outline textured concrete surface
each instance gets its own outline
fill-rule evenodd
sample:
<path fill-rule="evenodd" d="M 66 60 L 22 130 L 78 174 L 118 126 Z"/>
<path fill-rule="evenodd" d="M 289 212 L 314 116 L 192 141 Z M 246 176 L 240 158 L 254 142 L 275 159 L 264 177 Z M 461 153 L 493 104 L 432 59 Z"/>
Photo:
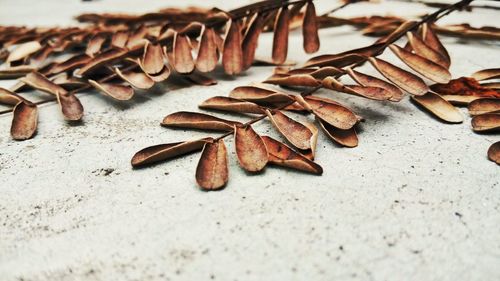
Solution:
<path fill-rule="evenodd" d="M 499 136 L 474 134 L 470 128 L 470 120 L 464 109 L 465 123 L 456 125 L 443 124 L 417 108 L 406 99 L 398 104 L 381 103 L 324 91 L 320 94 L 338 99 L 368 119 L 362 125 L 359 148 L 342 149 L 320 135 L 317 161 L 325 168 L 324 176 L 312 176 L 271 166 L 261 175 L 248 176 L 236 165 L 231 138 L 227 140 L 230 157 L 230 180 L 226 190 L 208 193 L 197 190 L 194 176 L 198 154 L 139 170 L 132 170 L 129 162 L 133 153 L 146 146 L 210 135 L 205 133 L 161 128 L 158 123 L 164 116 L 178 110 L 197 110 L 197 104 L 213 95 L 227 95 L 232 88 L 266 78 L 273 69 L 265 67 L 252 69 L 238 79 L 222 78 L 217 86 L 207 87 L 166 84 L 153 93 L 141 93 L 130 103 L 117 103 L 91 92 L 79 96 L 85 108 L 84 124 L 76 126 L 65 124 L 55 104 L 41 106 L 38 135 L 30 141 L 16 142 L 9 138 L 10 116 L 0 116 L 0 280 L 435 280 L 500 280 L 500 179 L 498 166 L 486 160 L 486 150 Z M 143 12 L 174 4 L 181 1 L 25 1 L 1 0 L 0 24 L 73 24 L 71 17 L 83 11 L 126 11 Z M 450 38 L 442 38 L 453 59 L 451 70 L 455 78 L 486 67 L 498 67 L 500 44 L 489 42 L 468 42 Z M 333 53 L 365 45 L 375 39 L 363 37 L 348 26 L 320 31 L 323 40 L 320 53 Z M 343 16 L 385 13 L 413 15 L 433 10 L 422 5 L 382 4 L 357 4 L 338 13 Z M 446 18 L 446 22 L 470 22 L 476 25 L 493 24 L 499 12 L 478 9 L 474 14 L 458 13 Z M 300 34 L 294 31 L 291 38 L 290 59 L 305 61 Z M 241 3 L 234 1 L 182 1 L 182 5 L 198 4 L 231 8 Z M 263 35 L 258 53 L 269 56 L 270 35 Z M 278 137 L 266 120 L 255 127 L 258 131 Z M 317 0 L 320 10 L 335 7 L 336 2 Z M 3 86 L 12 85 L 12 81 L 1 81 Z M 383 56 L 396 62 L 391 53 Z M 46 95 L 28 92 L 30 97 Z M 375 73 L 367 65 L 367 73 Z"/>

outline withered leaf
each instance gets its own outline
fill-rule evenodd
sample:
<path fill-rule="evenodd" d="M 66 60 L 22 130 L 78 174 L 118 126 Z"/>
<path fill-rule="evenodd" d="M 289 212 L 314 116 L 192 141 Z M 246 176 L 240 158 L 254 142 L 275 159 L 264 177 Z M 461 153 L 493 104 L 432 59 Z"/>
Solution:
<path fill-rule="evenodd" d="M 422 24 L 422 36 L 423 40 L 428 46 L 437 51 L 446 59 L 448 66 L 450 65 L 451 61 L 451 59 L 448 52 L 437 36 L 427 23 Z"/>
<path fill-rule="evenodd" d="M 30 41 L 21 44 L 17 46 L 16 47 L 8 56 L 6 60 L 6 62 L 18 61 L 36 52 L 42 48 L 42 45 L 37 41 Z"/>
<path fill-rule="evenodd" d="M 212 71 L 216 67 L 219 57 L 216 43 L 215 34 L 214 30 L 211 28 L 205 27 L 200 41 L 196 63 L 196 69 L 202 72 L 208 72 Z"/>
<path fill-rule="evenodd" d="M 316 18 L 316 12 L 314 4 L 312 1 L 307 2 L 307 3 L 303 21 L 303 46 L 306 53 L 312 53 L 317 52 L 320 46 L 320 42 L 318 34 L 318 26 Z"/>
<path fill-rule="evenodd" d="M 318 80 L 321 80 L 329 76 L 333 76 L 341 74 L 343 74 L 345 70 L 330 66 L 326 66 L 316 69 L 318 68 L 298 68 L 291 70 L 290 70 L 283 74 L 293 75 L 306 74 L 311 76 Z"/>
<path fill-rule="evenodd" d="M 390 49 L 406 64 L 411 68 L 429 79 L 438 83 L 447 83 L 451 80 L 451 75 L 447 69 L 442 66 L 427 59 L 418 55 L 416 55 L 394 44 L 390 45 Z"/>
<path fill-rule="evenodd" d="M 257 46 L 259 37 L 263 27 L 265 20 L 264 16 L 257 12 L 252 19 L 248 27 L 243 40 L 242 45 L 243 65 L 243 69 L 247 69 L 251 66 L 253 62 L 255 57 L 255 53 Z"/>
<path fill-rule="evenodd" d="M 59 93 L 65 93 L 66 91 L 65 89 L 49 80 L 44 76 L 41 74 L 37 72 L 31 72 L 24 77 L 20 79 L 21 81 L 34 88 L 51 94 L 56 95 Z"/>
<path fill-rule="evenodd" d="M 310 144 L 311 148 L 307 150 L 303 150 L 299 152 L 310 160 L 314 160 L 316 153 L 317 141 L 319 133 L 318 129 L 313 123 L 307 122 L 304 124 L 312 133 L 312 135 L 310 139 Z"/>
<path fill-rule="evenodd" d="M 75 69 L 88 63 L 92 60 L 92 57 L 91 57 L 86 54 L 80 54 L 72 57 L 62 62 L 57 64 L 49 70 L 49 74 L 57 74 L 63 72 L 69 71 L 73 69 Z"/>
<path fill-rule="evenodd" d="M 113 34 L 111 41 L 111 45 L 119 48 L 123 48 L 125 47 L 129 37 L 129 35 L 127 31 L 117 31 L 117 32 Z"/>
<path fill-rule="evenodd" d="M 275 63 L 283 63 L 286 59 L 288 51 L 289 24 L 289 11 L 287 6 L 280 7 L 280 9 L 276 18 L 274 28 L 274 34 L 272 52 L 272 58 Z"/>
<path fill-rule="evenodd" d="M 402 99 L 403 95 L 402 91 L 394 85 L 381 79 L 359 72 L 354 70 L 350 68 L 346 68 L 347 72 L 351 78 L 361 85 L 364 86 L 377 87 L 382 88 L 389 92 L 390 96 L 389 100 L 394 101 L 399 101 Z"/>
<path fill-rule="evenodd" d="M 380 87 L 365 86 L 349 85 L 344 85 L 332 77 L 328 77 L 323 80 L 323 85 L 325 88 L 346 93 L 360 96 L 371 99 L 378 100 L 387 100 L 392 97 L 392 93 Z"/>
<path fill-rule="evenodd" d="M 100 83 L 96 81 L 89 79 L 88 81 L 90 85 L 92 85 L 94 88 L 108 96 L 121 101 L 129 100 L 133 97 L 134 93 L 134 90 L 129 86 L 120 84 L 112 83 Z"/>
<path fill-rule="evenodd" d="M 14 94 L 10 91 L 6 89 L 0 87 L 0 102 L 1 104 L 12 105 L 16 105 L 23 100 L 21 98 Z"/>
<path fill-rule="evenodd" d="M 309 74 L 284 75 L 276 74 L 264 81 L 264 83 L 272 84 L 276 85 L 294 87 L 314 87 L 318 86 L 322 83 Z"/>
<path fill-rule="evenodd" d="M 86 54 L 91 57 L 92 57 L 101 50 L 102 46 L 106 40 L 106 38 L 105 34 L 99 33 L 98 33 L 92 37 L 87 44 L 87 47 L 85 53 Z"/>
<path fill-rule="evenodd" d="M 468 110 L 470 115 L 479 115 L 487 113 L 500 113 L 500 99 L 492 98 L 481 98 L 473 101 L 468 105 Z"/>
<path fill-rule="evenodd" d="M 204 145 L 207 141 L 211 141 L 214 139 L 208 138 L 207 138 L 197 140 L 181 142 L 164 144 L 156 145 L 145 148 L 139 151 L 132 157 L 131 161 L 132 167 L 138 167 L 169 159 L 173 158 L 177 156 L 193 152 L 202 149 Z"/>
<path fill-rule="evenodd" d="M 206 142 L 203 149 L 196 171 L 196 179 L 199 186 L 205 190 L 216 190 L 224 187 L 228 180 L 227 154 L 227 150 L 222 138 L 221 140 L 210 142 Z"/>
<path fill-rule="evenodd" d="M 182 74 L 186 74 L 190 73 L 194 70 L 195 64 L 191 52 L 191 45 L 189 41 L 189 37 L 178 33 L 176 33 L 173 45 L 173 63 L 174 69 L 178 72 Z"/>
<path fill-rule="evenodd" d="M 152 43 L 148 41 L 144 47 L 144 51 L 142 59 L 142 67 L 145 72 L 150 75 L 156 75 L 162 71 L 165 66 L 164 61 L 163 51 L 161 45 L 157 43 Z"/>
<path fill-rule="evenodd" d="M 20 66 L 16 66 L 3 69 L 0 69 L 0 79 L 14 79 L 25 76 L 27 74 L 35 70 L 35 68 L 31 66 L 21 65 Z"/>
<path fill-rule="evenodd" d="M 258 105 L 254 103 L 242 100 L 229 97 L 217 96 L 205 100 L 201 105 L 200 103 L 199 108 L 208 109 L 212 109 L 224 111 L 243 113 L 250 113 L 261 114 L 266 113 L 264 109 Z"/>
<path fill-rule="evenodd" d="M 402 23 L 396 28 L 396 29 L 386 36 L 382 38 L 377 41 L 379 43 L 384 43 L 389 42 L 390 44 L 394 40 L 401 37 L 401 36 L 407 32 L 408 28 L 417 23 L 414 21 L 406 21 Z"/>
<path fill-rule="evenodd" d="M 322 167 L 298 153 L 294 151 L 289 147 L 285 144 L 274 139 L 268 136 L 261 136 L 265 144 L 269 154 L 269 161 L 270 163 L 302 171 L 319 175 L 323 173 Z"/>
<path fill-rule="evenodd" d="M 304 150 L 311 149 L 311 138 L 313 134 L 309 128 L 302 124 L 292 119 L 284 114 L 280 111 L 270 112 L 272 111 L 267 110 L 266 113 L 274 126 L 290 143 L 299 149 Z"/>
<path fill-rule="evenodd" d="M 205 130 L 228 131 L 232 131 L 235 124 L 236 125 L 241 125 L 241 123 L 239 122 L 222 119 L 217 117 L 201 113 L 193 112 L 180 111 L 169 115 L 164 118 L 161 125 L 171 127 L 191 128 Z"/>
<path fill-rule="evenodd" d="M 250 125 L 243 127 L 235 126 L 234 131 L 234 138 L 236 154 L 239 162 L 240 166 L 247 171 L 252 172 L 257 172 L 262 170 L 266 165 L 268 161 L 268 153 L 265 145 L 261 137 L 254 131 Z"/>
<path fill-rule="evenodd" d="M 346 147 L 356 147 L 358 144 L 358 138 L 355 130 L 354 127 L 350 129 L 344 130 L 339 129 L 334 127 L 318 118 L 317 117 L 318 122 L 319 122 L 321 127 L 327 136 L 334 141 L 339 144 Z"/>
<path fill-rule="evenodd" d="M 486 69 L 478 71 L 473 74 L 472 73 L 472 78 L 473 78 L 479 81 L 484 80 L 495 79 L 500 78 L 500 68 L 493 68 L 489 69 Z"/>
<path fill-rule="evenodd" d="M 349 109 L 335 102 L 331 102 L 327 99 L 317 99 L 310 97 L 306 97 L 303 99 L 299 98 L 296 100 L 305 107 L 310 109 L 315 116 L 335 127 L 341 129 L 346 130 L 352 128 L 357 122 L 357 118 L 355 114 Z"/>
<path fill-rule="evenodd" d="M 478 115 L 473 117 L 471 122 L 473 130 L 477 132 L 488 132 L 499 131 L 500 129 L 500 113 L 485 113 L 487 114 Z"/>
<path fill-rule="evenodd" d="M 13 112 L 13 118 L 11 126 L 11 135 L 13 139 L 18 140 L 23 140 L 30 139 L 35 133 L 37 128 L 38 116 L 38 112 L 37 107 L 35 104 L 23 100 L 16 105 Z"/>
<path fill-rule="evenodd" d="M 422 79 L 417 76 L 394 65 L 386 61 L 376 58 L 370 57 L 369 60 L 372 65 L 385 77 L 402 89 L 413 95 L 423 95 L 429 91 L 428 87 Z"/>
<path fill-rule="evenodd" d="M 119 68 L 115 68 L 115 72 L 118 76 L 131 85 L 139 89 L 148 89 L 154 86 L 154 82 L 149 76 L 144 73 L 140 72 L 127 71 L 123 73 Z"/>
<path fill-rule="evenodd" d="M 451 123 L 460 123 L 464 120 L 459 110 L 439 95 L 432 92 L 429 92 L 424 95 L 420 96 L 412 96 L 411 98 L 416 102 L 422 106 L 437 117 L 444 121 Z"/>
<path fill-rule="evenodd" d="M 416 54 L 429 60 L 437 64 L 438 64 L 447 69 L 450 67 L 450 60 L 444 56 L 438 51 L 429 46 L 421 39 L 416 35 L 408 31 L 407 35 L 409 42 L 411 46 L 412 50 L 414 50 Z"/>
<path fill-rule="evenodd" d="M 97 55 L 90 61 L 83 66 L 78 70 L 77 70 L 75 74 L 79 76 L 83 76 L 86 75 L 106 63 L 109 63 L 124 57 L 128 52 L 128 50 L 124 49 L 110 49 L 110 50 L 100 53 Z"/>
<path fill-rule="evenodd" d="M 444 94 L 446 95 L 441 95 L 442 99 L 443 98 L 452 104 L 457 105 L 467 105 L 471 103 L 473 101 L 477 99 L 481 99 L 481 97 L 477 96 L 457 95 L 448 95 Z"/>
<path fill-rule="evenodd" d="M 196 72 L 183 76 L 192 82 L 198 85 L 207 86 L 216 85 L 218 81 L 210 77 L 209 76 L 195 71 Z"/>
<path fill-rule="evenodd" d="M 258 104 L 269 104 L 284 103 L 293 101 L 292 97 L 286 94 L 259 87 L 253 86 L 240 86 L 232 90 L 229 95 L 230 97 L 238 99 L 257 103 Z"/>
<path fill-rule="evenodd" d="M 224 40 L 224 44 L 222 60 L 223 67 L 226 74 L 233 75 L 241 73 L 243 69 L 243 53 L 241 44 L 242 38 L 241 40 L 240 26 L 239 22 L 235 20 L 230 20 L 229 27 Z"/>
<path fill-rule="evenodd" d="M 488 158 L 492 161 L 498 164 L 500 164 L 500 141 L 491 145 L 488 150 Z"/>
<path fill-rule="evenodd" d="M 363 61 L 365 58 L 364 56 L 356 53 L 346 53 L 348 54 L 326 55 L 322 55 L 312 58 L 305 63 L 304 67 L 324 66 L 343 67 Z"/>

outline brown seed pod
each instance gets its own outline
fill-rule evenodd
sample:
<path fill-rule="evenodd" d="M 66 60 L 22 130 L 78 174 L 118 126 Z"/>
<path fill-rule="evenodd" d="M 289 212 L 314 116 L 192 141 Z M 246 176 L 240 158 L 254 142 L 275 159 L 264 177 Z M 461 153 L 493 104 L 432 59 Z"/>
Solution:
<path fill-rule="evenodd" d="M 420 105 L 437 117 L 442 120 L 451 123 L 459 123 L 463 122 L 463 118 L 459 110 L 447 101 L 437 94 L 429 92 L 424 95 L 420 96 L 412 96 L 411 98 Z"/>
<path fill-rule="evenodd" d="M 182 74 L 186 74 L 190 73 L 195 69 L 195 64 L 191 52 L 192 47 L 191 46 L 189 37 L 185 35 L 179 34 L 181 33 L 176 33 L 174 38 L 173 49 L 173 66 L 176 71 Z"/>
<path fill-rule="evenodd" d="M 274 25 L 274 34 L 272 52 L 272 58 L 275 63 L 283 63 L 286 59 L 288 51 L 289 24 L 289 11 L 287 6 L 282 6 L 279 11 Z"/>
<path fill-rule="evenodd" d="M 207 141 L 214 141 L 211 137 L 197 140 L 181 142 L 164 144 L 156 145 L 145 148 L 139 151 L 132 157 L 131 161 L 132 167 L 138 167 L 162 161 L 173 158 L 177 156 L 193 152 L 202 149 L 204 145 Z"/>
<path fill-rule="evenodd" d="M 148 89 L 154 86 L 154 82 L 147 74 L 140 72 L 127 71 L 123 73 L 119 68 L 115 67 L 114 69 L 116 74 L 122 79 L 134 87 L 140 89 Z"/>
<path fill-rule="evenodd" d="M 216 96 L 205 100 L 201 105 L 200 103 L 199 108 L 206 109 L 211 109 L 225 111 L 243 113 L 265 114 L 265 109 L 254 103 L 242 100 L 229 97 Z"/>
<path fill-rule="evenodd" d="M 341 92 L 359 96 L 375 100 L 387 100 L 392 97 L 392 93 L 388 91 L 383 88 L 378 87 L 350 85 L 344 85 L 332 77 L 328 77 L 323 80 L 322 84 L 325 88 Z"/>
<path fill-rule="evenodd" d="M 393 44 L 389 46 L 393 53 L 397 56 L 406 64 L 411 68 L 422 75 L 435 82 L 444 84 L 449 82 L 451 79 L 451 75 L 447 69 L 442 66 L 427 59 L 418 55 L 416 55 L 396 45 Z"/>
<path fill-rule="evenodd" d="M 490 69 L 486 69 L 478 71 L 472 74 L 472 78 L 473 78 L 479 81 L 492 79 L 496 79 L 500 78 L 500 68 L 492 68 Z"/>
<path fill-rule="evenodd" d="M 500 141 L 491 145 L 488 150 L 488 158 L 492 161 L 500 165 Z"/>
<path fill-rule="evenodd" d="M 415 75 L 383 60 L 376 58 L 370 57 L 369 60 L 372 65 L 385 77 L 402 89 L 413 95 L 423 95 L 429 91 L 428 87 L 422 79 Z"/>
<path fill-rule="evenodd" d="M 500 113 L 500 99 L 492 98 L 481 98 L 473 101 L 469 103 L 468 108 L 469 114 L 474 116 L 475 115 L 479 115 L 487 113 Z"/>
<path fill-rule="evenodd" d="M 229 27 L 224 40 L 224 46 L 222 60 L 223 67 L 226 74 L 233 75 L 239 74 L 243 69 L 243 53 L 241 43 L 240 23 L 237 21 L 230 20 Z"/>
<path fill-rule="evenodd" d="M 37 106 L 30 102 L 23 100 L 16 105 L 13 112 L 13 118 L 11 126 L 11 135 L 13 139 L 18 140 L 24 140 L 32 138 L 36 132 L 38 119 L 38 113 Z"/>
<path fill-rule="evenodd" d="M 272 123 L 279 132 L 293 145 L 299 149 L 304 150 L 311 149 L 311 139 L 313 134 L 309 128 L 302 124 L 292 119 L 284 114 L 280 111 L 270 112 L 272 111 L 267 110 L 266 113 Z"/>
<path fill-rule="evenodd" d="M 440 51 L 435 50 L 429 46 L 416 35 L 408 31 L 407 35 L 410 45 L 412 49 L 416 54 L 429 60 L 449 70 L 450 65 L 450 61 L 439 52 Z"/>
<path fill-rule="evenodd" d="M 235 124 L 236 125 L 243 125 L 239 122 L 233 121 L 223 119 L 213 116 L 201 113 L 180 111 L 169 115 L 164 118 L 161 124 L 162 126 L 173 127 L 190 128 L 206 130 L 227 131 L 232 131 Z"/>
<path fill-rule="evenodd" d="M 499 131 L 500 129 L 500 114 L 498 113 L 488 113 L 486 114 L 478 115 L 473 117 L 471 122 L 473 130 L 477 132 L 490 132 Z"/>
<path fill-rule="evenodd" d="M 117 100 L 122 101 L 130 100 L 133 96 L 134 95 L 134 91 L 132 87 L 126 85 L 111 83 L 100 83 L 96 81 L 89 79 L 88 81 L 90 85 L 91 85 L 100 92 L 104 94 Z"/>
<path fill-rule="evenodd" d="M 346 130 L 342 130 L 334 127 L 318 118 L 317 117 L 318 123 L 319 121 L 321 127 L 327 136 L 334 141 L 339 144 L 346 147 L 356 147 L 358 144 L 358 138 L 355 129 L 353 128 Z"/>
<path fill-rule="evenodd" d="M 202 154 L 198 163 L 196 171 L 196 181 L 201 188 L 205 190 L 216 190 L 224 187 L 228 180 L 227 151 L 223 139 L 211 142 L 206 142 L 203 148 Z"/>
<path fill-rule="evenodd" d="M 403 95 L 402 91 L 394 85 L 381 79 L 356 71 L 350 68 L 345 68 L 350 77 L 358 83 L 363 86 L 377 87 L 382 88 L 389 92 L 390 92 L 390 96 L 389 101 L 399 101 L 402 99 Z"/>
<path fill-rule="evenodd" d="M 234 126 L 234 138 L 236 154 L 240 165 L 242 168 L 249 172 L 258 172 L 262 170 L 266 165 L 268 161 L 268 153 L 265 145 L 261 137 L 254 131 L 250 125 L 243 127 Z"/>
<path fill-rule="evenodd" d="M 268 136 L 263 136 L 262 138 L 265 144 L 269 154 L 269 162 L 273 164 L 282 166 L 302 171 L 319 175 L 323 173 L 322 167 L 298 153 L 294 151 L 289 147 L 285 144 L 278 141 Z"/>
<path fill-rule="evenodd" d="M 218 53 L 214 29 L 205 27 L 202 34 L 200 41 L 196 63 L 196 69 L 202 72 L 209 72 L 215 69 L 219 58 L 219 53 Z"/>
<path fill-rule="evenodd" d="M 317 52 L 320 46 L 320 42 L 318 34 L 318 26 L 316 16 L 316 12 L 314 3 L 310 0 L 306 5 L 302 27 L 303 31 L 303 46 L 306 53 L 312 53 Z"/>

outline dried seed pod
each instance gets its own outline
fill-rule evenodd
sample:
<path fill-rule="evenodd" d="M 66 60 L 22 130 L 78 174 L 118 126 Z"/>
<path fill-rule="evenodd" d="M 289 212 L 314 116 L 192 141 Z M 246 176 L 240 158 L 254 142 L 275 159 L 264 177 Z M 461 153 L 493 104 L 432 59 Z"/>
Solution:
<path fill-rule="evenodd" d="M 272 52 L 272 58 L 275 63 L 283 63 L 286 59 L 288 51 L 289 24 L 289 11 L 287 6 L 282 6 L 279 11 L 274 25 L 274 34 Z"/>
<path fill-rule="evenodd" d="M 265 145 L 261 137 L 254 131 L 250 125 L 243 127 L 234 126 L 234 138 L 236 154 L 240 165 L 242 168 L 249 172 L 258 172 L 262 170 L 266 165 L 268 161 L 268 153 Z"/>
<path fill-rule="evenodd" d="M 328 77 L 324 79 L 322 83 L 325 88 L 346 93 L 364 97 L 367 98 L 377 100 L 387 100 L 392 97 L 392 93 L 388 91 L 383 88 L 377 87 L 373 87 L 369 86 L 369 87 L 353 85 L 344 85 L 332 77 Z"/>
<path fill-rule="evenodd" d="M 468 110 L 470 115 L 479 115 L 487 113 L 500 113 L 500 99 L 490 98 L 481 98 L 473 101 L 468 105 Z"/>
<path fill-rule="evenodd" d="M 448 70 L 440 65 L 422 57 L 414 54 L 396 45 L 393 44 L 389 46 L 392 51 L 397 56 L 406 64 L 411 68 L 429 79 L 438 83 L 447 83 L 451 80 L 451 75 Z"/>
<path fill-rule="evenodd" d="M 423 95 L 429 91 L 428 87 L 422 79 L 415 75 L 383 60 L 376 58 L 370 57 L 369 60 L 372 65 L 385 77 L 402 89 L 413 95 Z"/>
<path fill-rule="evenodd" d="M 241 123 L 239 122 L 222 119 L 217 117 L 201 113 L 180 111 L 169 115 L 164 118 L 161 124 L 163 126 L 173 127 L 190 128 L 205 130 L 228 131 L 232 131 L 235 124 L 236 125 L 241 125 Z"/>
<path fill-rule="evenodd" d="M 381 79 L 356 71 L 348 67 L 346 70 L 350 77 L 358 83 L 363 86 L 377 87 L 382 88 L 389 92 L 390 92 L 390 96 L 389 100 L 394 101 L 399 101 L 402 99 L 403 95 L 402 91 L 394 85 Z"/>
<path fill-rule="evenodd" d="M 161 45 L 157 43 L 155 44 L 148 41 L 144 47 L 144 52 L 142 58 L 142 68 L 146 74 L 151 75 L 156 75 L 162 71 L 165 66 L 164 61 L 163 51 Z"/>
<path fill-rule="evenodd" d="M 196 69 L 202 72 L 209 72 L 215 69 L 219 58 L 219 56 L 215 39 L 215 31 L 211 28 L 205 27 L 202 34 L 200 41 L 196 63 Z"/>
<path fill-rule="evenodd" d="M 102 93 L 117 100 L 122 101 L 130 100 L 133 96 L 134 94 L 134 90 L 129 86 L 120 84 L 110 83 L 100 83 L 96 81 L 90 79 L 88 80 L 89 84 Z"/>
<path fill-rule="evenodd" d="M 30 102 L 23 100 L 14 107 L 12 124 L 11 125 L 11 130 L 10 130 L 12 138 L 16 140 L 24 140 L 32 138 L 36 132 L 38 119 L 38 113 L 37 106 Z"/>
<path fill-rule="evenodd" d="M 224 40 L 224 44 L 222 60 L 223 67 L 226 74 L 233 75 L 239 74 L 243 69 L 243 53 L 241 44 L 241 40 L 240 25 L 238 21 L 234 20 L 230 20 L 229 27 Z"/>
<path fill-rule="evenodd" d="M 275 75 L 269 78 L 262 83 L 272 84 L 276 85 L 292 87 L 318 87 L 322 83 L 312 76 L 308 74 L 298 74 L 296 75 Z"/>
<path fill-rule="evenodd" d="M 444 121 L 451 123 L 460 123 L 464 120 L 459 110 L 447 101 L 437 94 L 429 92 L 424 95 L 420 96 L 413 96 L 410 98 L 426 109 L 434 115 Z"/>
<path fill-rule="evenodd" d="M 252 64 L 254 60 L 255 56 L 255 51 L 257 47 L 259 37 L 265 22 L 265 18 L 261 13 L 256 13 L 251 20 L 245 34 L 242 44 L 243 69 L 248 69 Z"/>
<path fill-rule="evenodd" d="M 270 163 L 302 171 L 319 175 L 323 173 L 322 167 L 298 153 L 294 151 L 289 147 L 285 144 L 278 141 L 268 136 L 263 136 L 262 138 L 268 151 L 269 155 L 269 161 Z"/>
<path fill-rule="evenodd" d="M 311 149 L 311 138 L 313 134 L 309 128 L 302 124 L 292 119 L 284 114 L 280 111 L 270 112 L 272 111 L 267 110 L 266 113 L 272 123 L 279 132 L 293 145 L 299 149 L 304 150 Z"/>
<path fill-rule="evenodd" d="M 254 86 L 240 86 L 232 90 L 229 95 L 230 97 L 255 103 L 260 104 L 274 104 L 290 102 L 294 100 L 291 96 L 286 94 Z"/>
<path fill-rule="evenodd" d="M 42 48 L 42 45 L 37 41 L 30 41 L 21 44 L 16 47 L 8 56 L 6 60 L 6 62 L 10 62 L 17 61 L 23 59 L 32 54 L 36 52 Z"/>
<path fill-rule="evenodd" d="M 444 46 L 436 35 L 426 22 L 422 26 L 422 38 L 423 40 L 428 46 L 437 51 L 445 58 L 448 63 L 449 66 L 451 62 L 451 59 L 448 52 Z"/>
<path fill-rule="evenodd" d="M 227 154 L 227 150 L 223 140 L 220 140 L 205 143 L 196 171 L 196 179 L 199 186 L 205 190 L 215 190 L 223 188 L 228 180 Z"/>
<path fill-rule="evenodd" d="M 206 109 L 212 109 L 224 111 L 243 113 L 250 113 L 261 114 L 266 113 L 264 109 L 258 105 L 254 103 L 242 100 L 229 97 L 217 96 L 205 100 L 201 105 L 200 103 L 199 108 Z"/>
<path fill-rule="evenodd" d="M 134 87 L 140 89 L 148 89 L 155 85 L 153 84 L 155 83 L 147 74 L 140 72 L 126 71 L 128 72 L 123 73 L 119 68 L 115 67 L 114 69 L 116 74 L 125 81 Z"/>
<path fill-rule="evenodd" d="M 408 31 L 407 35 L 409 42 L 412 49 L 416 54 L 429 60 L 449 70 L 450 65 L 450 61 L 439 52 L 440 51 L 435 50 L 429 46 L 416 35 Z"/>
<path fill-rule="evenodd" d="M 306 53 L 313 53 L 319 50 L 320 44 L 318 33 L 318 28 L 316 16 L 316 12 L 314 4 L 312 1 L 307 2 L 307 3 L 302 26 L 303 28 L 303 46 Z"/>
<path fill-rule="evenodd" d="M 138 167 L 162 161 L 173 158 L 178 156 L 197 151 L 202 149 L 204 145 L 207 141 L 213 141 L 213 138 L 205 138 L 192 141 L 188 141 L 182 142 L 172 143 L 156 145 L 145 148 L 139 151 L 132 157 L 131 162 L 132 167 Z"/>
<path fill-rule="evenodd" d="M 317 117 L 318 122 L 319 122 L 321 127 L 327 136 L 334 141 L 339 144 L 346 147 L 356 147 L 358 144 L 358 138 L 355 129 L 353 128 L 345 130 L 342 130 L 334 127 L 329 124 L 318 118 Z"/>
<path fill-rule="evenodd" d="M 500 68 L 492 68 L 490 69 L 486 69 L 478 71 L 472 74 L 472 78 L 473 78 L 479 81 L 492 79 L 496 79 L 500 78 Z"/>
<path fill-rule="evenodd" d="M 500 129 L 500 114 L 498 113 L 488 113 L 486 114 L 478 115 L 473 117 L 471 122 L 473 130 L 477 132 L 490 132 L 499 131 Z"/>
<path fill-rule="evenodd" d="M 500 164 L 500 141 L 491 145 L 488 150 L 488 158 L 492 161 L 498 164 Z"/>
<path fill-rule="evenodd" d="M 182 74 L 186 74 L 190 73 L 194 70 L 195 64 L 191 52 L 191 45 L 188 36 L 177 33 L 174 38 L 173 49 L 173 63 L 174 69 L 178 72 Z"/>
<path fill-rule="evenodd" d="M 355 114 L 349 109 L 335 102 L 331 101 L 331 102 L 327 99 L 318 99 L 309 97 L 303 98 L 305 99 L 298 98 L 297 101 L 310 110 L 316 116 L 322 120 L 337 128 L 346 130 L 351 128 L 357 123 L 357 118 Z"/>

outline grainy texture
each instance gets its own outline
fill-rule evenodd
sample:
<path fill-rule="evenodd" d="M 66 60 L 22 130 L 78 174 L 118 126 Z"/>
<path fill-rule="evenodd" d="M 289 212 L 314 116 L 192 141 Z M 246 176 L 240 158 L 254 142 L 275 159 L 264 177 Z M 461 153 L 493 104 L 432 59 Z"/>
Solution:
<path fill-rule="evenodd" d="M 500 190 L 498 165 L 486 159 L 488 147 L 500 138 L 493 135 L 477 135 L 472 132 L 466 108 L 461 110 L 465 119 L 463 124 L 445 125 L 409 103 L 407 97 L 399 104 L 378 102 L 321 90 L 321 95 L 338 100 L 366 118 L 359 132 L 359 145 L 353 149 L 339 148 L 320 132 L 316 160 L 325 169 L 322 177 L 269 166 L 262 175 L 249 176 L 238 166 L 231 137 L 226 140 L 230 178 L 225 191 L 209 193 L 198 190 L 194 176 L 199 153 L 140 170 L 132 170 L 130 160 L 135 152 L 150 145 L 194 139 L 208 135 L 198 131 L 171 130 L 158 125 L 164 116 L 179 110 L 196 111 L 199 103 L 215 95 L 226 96 L 235 87 L 268 78 L 273 68 L 250 68 L 246 75 L 234 80 L 223 80 L 215 87 L 194 86 L 181 89 L 171 84 L 147 94 L 137 94 L 132 101 L 117 103 L 95 92 L 79 96 L 85 108 L 84 126 L 72 126 L 65 123 L 56 103 L 39 107 L 40 120 L 37 138 L 22 142 L 12 141 L 9 135 L 11 116 L 0 116 L 0 274 L 2 281 L 107 280 L 356 280 L 434 280 L 500 280 Z M 57 23 L 70 24 L 72 16 L 81 11 L 125 11 L 139 13 L 170 5 L 214 5 L 228 9 L 244 4 L 237 1 L 130 1 L 118 0 L 96 1 L 33 1 L 1 0 L 0 22 L 4 24 L 35 24 L 49 26 Z M 452 58 L 451 71 L 454 78 L 485 68 L 497 67 L 499 45 L 476 42 L 464 45 L 453 38 L 441 37 Z M 360 36 L 349 27 L 320 30 L 321 43 L 320 53 L 333 53 L 367 45 L 375 39 Z M 384 7 L 366 3 L 356 4 L 342 11 L 339 16 L 363 15 L 367 13 L 420 14 L 431 9 L 423 6 L 384 1 Z M 472 19 L 477 26 L 493 23 L 499 12 L 479 10 L 477 15 L 458 13 L 444 19 L 443 23 L 458 23 Z M 308 58 L 303 52 L 301 30 L 291 32 L 289 59 L 304 61 Z M 257 55 L 269 58 L 272 36 L 262 33 Z M 283 141 L 267 120 L 253 127 L 258 132 Z M 331 1 L 316 1 L 319 14 L 333 7 Z M 390 51 L 381 56 L 404 67 Z M 369 64 L 359 70 L 371 75 L 378 75 Z M 45 94 L 29 93 L 29 97 L 51 97 Z M 216 113 L 219 117 L 231 119 L 235 116 Z M 14 83 L 0 82 L 5 87 Z"/>

